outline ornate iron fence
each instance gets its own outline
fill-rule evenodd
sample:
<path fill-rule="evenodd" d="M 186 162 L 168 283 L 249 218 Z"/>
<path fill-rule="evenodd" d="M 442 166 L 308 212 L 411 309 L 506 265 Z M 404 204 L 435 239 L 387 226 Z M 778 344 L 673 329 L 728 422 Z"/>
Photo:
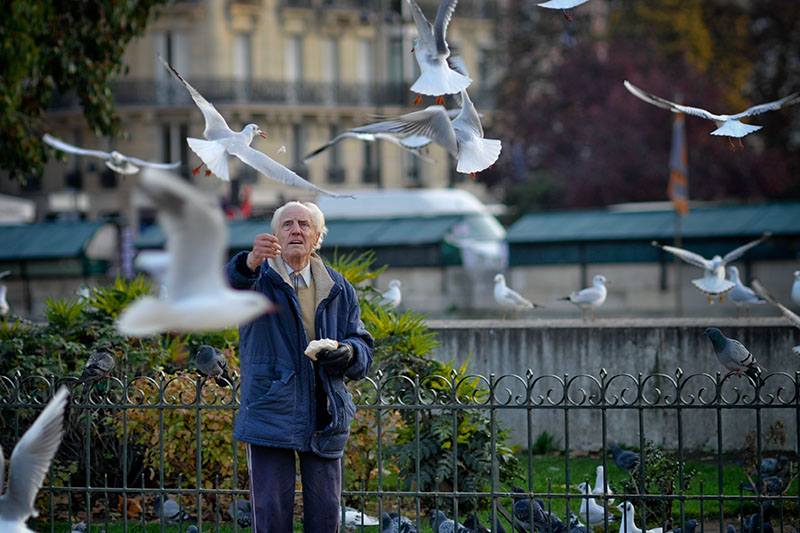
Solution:
<path fill-rule="evenodd" d="M 612 484 L 615 494 L 594 495 L 609 517 L 615 501 L 636 502 L 636 521 L 679 525 L 694 517 L 700 522 L 698 530 L 725 531 L 728 523 L 738 529 L 750 514 L 761 515 L 777 531 L 797 531 L 800 502 L 796 466 L 800 424 L 800 372 L 766 374 L 762 386 L 743 377 L 702 374 L 685 375 L 679 370 L 672 374 L 564 375 L 462 375 L 414 377 L 379 374 L 350 386 L 359 409 L 344 463 L 344 502 L 373 514 L 395 511 L 410 517 L 421 529 L 430 510 L 442 509 L 462 520 L 467 510 L 488 509 L 510 530 L 514 528 L 503 517 L 510 514 L 516 486 L 564 519 L 590 497 L 576 492 L 579 482 L 594 484 L 594 467 L 601 464 L 609 475 L 620 475 L 609 452 L 611 442 L 623 441 L 639 451 L 637 469 Z M 155 495 L 172 496 L 193 516 L 177 526 L 183 532 L 191 521 L 203 531 L 241 530 L 226 510 L 233 497 L 248 498 L 244 454 L 231 437 L 238 409 L 238 380 L 225 387 L 187 373 L 152 377 L 110 378 L 88 391 L 74 387 L 63 444 L 38 499 L 42 514 L 31 523 L 35 530 L 54 532 L 79 519 L 98 531 L 119 522 L 125 531 L 145 531 L 146 524 L 161 523 L 160 531 L 169 529 L 149 508 Z M 60 385 L 75 386 L 75 377 L 15 376 L 0 378 L 0 439 L 7 453 Z M 491 460 L 470 488 L 461 487 L 458 477 L 476 472 L 458 451 L 470 447 L 470 440 L 443 438 L 444 447 L 419 437 L 433 420 L 450 435 L 476 434 L 467 413 L 478 414 L 485 422 Z M 502 479 L 500 462 L 509 443 L 502 420 L 512 413 L 524 413 L 518 457 L 522 467 L 516 479 Z M 768 473 L 757 469 L 747 480 L 748 466 L 773 456 L 786 456 L 779 490 L 770 485 Z M 651 460 L 658 455 L 647 434 L 657 429 L 650 417 L 663 424 L 665 412 L 674 428 L 658 428 L 658 442 L 671 458 L 659 466 Z M 697 415 L 713 436 L 700 449 L 686 446 Z M 664 471 L 673 464 L 672 486 L 648 492 L 642 486 L 660 475 L 651 465 Z M 591 457 L 575 446 L 579 432 L 592 432 L 601 444 Z M 398 438 L 414 451 L 404 479 L 399 479 Z M 432 447 L 439 455 L 433 459 L 442 476 L 425 471 Z M 706 466 L 705 479 L 693 480 L 692 462 Z M 742 448 L 727 446 L 726 431 L 744 444 Z M 562 424 L 542 423 L 540 417 L 555 413 Z M 550 523 L 539 533 L 554 533 L 558 523 Z M 536 455 L 548 449 L 556 455 Z M 748 479 L 755 490 L 746 491 Z"/>

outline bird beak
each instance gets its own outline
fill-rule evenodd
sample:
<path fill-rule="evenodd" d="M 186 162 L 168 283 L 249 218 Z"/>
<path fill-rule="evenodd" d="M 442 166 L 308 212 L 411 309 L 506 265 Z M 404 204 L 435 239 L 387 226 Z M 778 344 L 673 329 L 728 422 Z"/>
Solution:
<path fill-rule="evenodd" d="M 258 135 L 265 139 L 267 138 L 267 136 L 265 132 L 261 130 L 259 130 L 258 133 Z"/>

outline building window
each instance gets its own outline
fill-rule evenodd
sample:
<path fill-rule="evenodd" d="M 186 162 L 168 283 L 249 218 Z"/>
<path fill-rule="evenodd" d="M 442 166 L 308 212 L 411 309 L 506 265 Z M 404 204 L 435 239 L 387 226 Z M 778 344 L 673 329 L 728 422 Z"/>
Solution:
<path fill-rule="evenodd" d="M 325 85 L 325 91 L 324 95 L 326 103 L 335 103 L 337 100 L 338 87 L 340 80 L 340 63 L 339 52 L 340 48 L 338 39 L 333 38 L 322 38 L 323 54 L 323 70 L 322 74 Z"/>
<path fill-rule="evenodd" d="M 236 83 L 234 84 L 236 100 L 240 102 L 248 102 L 250 99 L 250 93 L 252 74 L 252 39 L 250 34 L 244 33 L 239 33 L 235 35 L 233 42 L 232 75 Z"/>
<path fill-rule="evenodd" d="M 189 160 L 189 155 L 188 145 L 185 140 L 188 136 L 188 125 L 184 123 L 176 124 L 163 124 L 161 127 L 160 137 L 161 153 L 161 161 L 167 163 L 178 161 L 182 163 L 178 171 L 185 178 L 191 180 L 191 175 L 188 169 L 192 168 L 192 164 Z"/>
<path fill-rule="evenodd" d="M 344 183 L 346 180 L 346 175 L 345 170 L 341 164 L 341 149 L 339 143 L 335 143 L 328 150 L 328 160 L 327 181 L 330 183 Z M 338 127 L 332 124 L 329 128 L 329 138 L 332 139 L 338 135 Z"/>
<path fill-rule="evenodd" d="M 293 148 L 292 155 L 292 170 L 304 178 L 310 181 L 308 174 L 307 168 L 303 161 L 304 154 L 306 154 L 305 131 L 303 124 L 297 123 L 292 124 L 292 144 Z"/>
<path fill-rule="evenodd" d="M 422 180 L 420 164 L 420 159 L 412 153 L 405 153 L 404 157 L 406 161 L 406 180 L 409 186 L 415 187 L 422 186 Z"/>
<path fill-rule="evenodd" d="M 363 148 L 363 156 L 362 179 L 363 183 L 380 184 L 380 168 L 378 164 L 379 156 L 379 143 L 367 142 L 362 144 Z"/>
<path fill-rule="evenodd" d="M 117 180 L 116 173 L 109 168 L 105 167 L 100 174 L 100 183 L 101 187 L 108 189 L 114 189 L 117 185 Z"/>
<path fill-rule="evenodd" d="M 287 40 L 286 47 L 286 66 L 286 81 L 288 85 L 288 99 L 289 103 L 296 103 L 303 100 L 300 96 L 300 87 L 303 77 L 303 42 L 301 36 L 292 36 Z"/>

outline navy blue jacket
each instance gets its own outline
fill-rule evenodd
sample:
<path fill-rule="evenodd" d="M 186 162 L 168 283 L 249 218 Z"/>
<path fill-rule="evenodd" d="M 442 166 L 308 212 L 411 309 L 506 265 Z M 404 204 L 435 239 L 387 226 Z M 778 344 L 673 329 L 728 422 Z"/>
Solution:
<path fill-rule="evenodd" d="M 333 339 L 353 345 L 354 358 L 343 374 L 326 372 L 324 365 L 319 373 L 327 398 L 331 421 L 325 428 L 317 429 L 315 397 L 315 364 L 303 353 L 309 342 L 302 324 L 300 304 L 281 259 L 267 261 L 251 274 L 246 265 L 247 252 L 241 252 L 232 258 L 225 267 L 225 275 L 233 288 L 254 290 L 265 295 L 277 306 L 276 312 L 265 314 L 240 327 L 241 405 L 234 429 L 234 438 L 256 445 L 311 451 L 325 458 L 341 458 L 349 435 L 350 424 L 355 415 L 353 399 L 343 380 L 345 376 L 353 380 L 364 379 L 372 363 L 373 338 L 363 327 L 355 289 L 339 273 L 328 267 L 314 254 L 311 259 L 312 276 L 316 287 L 316 337 Z"/>

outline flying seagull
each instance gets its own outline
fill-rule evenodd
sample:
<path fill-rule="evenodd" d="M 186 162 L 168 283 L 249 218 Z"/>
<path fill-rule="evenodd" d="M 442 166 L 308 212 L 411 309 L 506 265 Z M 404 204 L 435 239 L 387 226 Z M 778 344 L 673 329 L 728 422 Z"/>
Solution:
<path fill-rule="evenodd" d="M 117 151 L 107 152 L 96 150 L 83 149 L 70 144 L 49 134 L 46 134 L 42 137 L 44 142 L 57 149 L 66 152 L 81 155 L 96 157 L 105 160 L 105 165 L 112 170 L 120 174 L 127 175 L 137 174 L 142 166 L 146 167 L 163 169 L 165 170 L 178 168 L 181 163 L 180 161 L 172 163 L 155 163 L 125 155 Z"/>
<path fill-rule="evenodd" d="M 743 147 L 741 138 L 748 134 L 761 129 L 761 127 L 743 123 L 738 120 L 779 109 L 783 106 L 793 105 L 800 102 L 800 92 L 796 92 L 778 100 L 753 106 L 742 112 L 733 115 L 715 114 L 700 108 L 681 105 L 643 91 L 626 80 L 623 84 L 632 94 L 644 101 L 661 108 L 669 110 L 675 113 L 683 113 L 714 121 L 718 128 L 710 133 L 711 135 L 728 136 L 731 148 L 735 148 L 731 138 L 739 138 L 739 148 Z"/>
<path fill-rule="evenodd" d="M 333 197 L 343 197 L 315 186 L 292 171 L 273 160 L 265 154 L 249 146 L 256 134 L 266 139 L 266 134 L 255 124 L 249 124 L 238 133 L 231 130 L 222 116 L 208 101 L 187 82 L 180 75 L 166 60 L 159 56 L 159 58 L 166 68 L 183 84 L 202 113 L 205 120 L 205 128 L 203 134 L 206 140 L 191 138 L 187 138 L 188 145 L 208 167 L 209 171 L 224 181 L 230 181 L 228 156 L 232 155 L 269 178 L 284 184 L 318 192 Z M 195 175 L 200 170 L 202 164 L 192 171 Z"/>
<path fill-rule="evenodd" d="M 728 266 L 727 269 L 730 281 L 735 285 L 729 293 L 730 300 L 736 305 L 737 311 L 737 317 L 739 316 L 741 307 L 745 307 L 746 317 L 750 317 L 750 305 L 757 304 L 762 304 L 766 303 L 764 299 L 760 298 L 753 290 L 745 285 L 741 282 L 737 266 Z"/>
<path fill-rule="evenodd" d="M 164 299 L 147 296 L 141 297 L 123 310 L 116 324 L 120 333 L 131 336 L 146 336 L 169 331 L 200 332 L 223 329 L 247 322 L 260 315 L 272 310 L 273 304 L 261 294 L 251 291 L 233 290 L 223 278 L 223 262 L 227 249 L 228 238 L 224 215 L 219 207 L 213 204 L 190 184 L 177 176 L 157 170 L 147 170 L 142 173 L 139 189 L 156 205 L 158 222 L 165 232 L 168 263 L 166 279 L 167 293 Z"/>
<path fill-rule="evenodd" d="M 15 446 L 10 458 L 9 477 L 5 492 L 0 497 L 0 530 L 4 533 L 34 533 L 24 525 L 29 517 L 37 515 L 34 505 L 37 494 L 43 482 L 62 439 L 65 411 L 68 402 L 69 394 L 67 387 L 61 387 Z M 5 478 L 5 458 L 0 448 L 0 492 Z"/>
<path fill-rule="evenodd" d="M 572 21 L 573 17 L 571 10 L 572 8 L 587 2 L 589 0 L 550 0 L 546 2 L 538 4 L 540 7 L 552 9 L 561 9 L 563 12 L 565 17 L 568 21 Z"/>
<path fill-rule="evenodd" d="M 765 371 L 756 361 L 755 358 L 743 344 L 737 340 L 728 338 L 717 328 L 707 328 L 703 334 L 709 338 L 717 358 L 728 371 L 724 376 L 723 380 L 733 373 L 740 377 L 742 373 L 746 374 L 754 381 L 763 384 L 763 379 L 759 377 L 759 373 Z"/>
<path fill-rule="evenodd" d="M 771 232 L 765 232 L 760 238 L 737 248 L 722 257 L 716 255 L 709 260 L 695 253 L 685 249 L 671 246 L 662 245 L 655 241 L 651 241 L 652 245 L 671 253 L 688 263 L 704 269 L 704 277 L 692 280 L 692 284 L 700 291 L 708 295 L 709 303 L 713 303 L 712 297 L 719 297 L 719 301 L 722 302 L 723 296 L 734 288 L 735 284 L 731 281 L 727 280 L 725 276 L 725 267 L 728 263 L 737 259 L 751 248 L 765 241 L 771 236 Z"/>
<path fill-rule="evenodd" d="M 767 290 L 765 286 L 757 279 L 753 279 L 752 284 L 753 288 L 756 292 L 759 295 L 772 305 L 778 308 L 786 319 L 797 328 L 800 329 L 800 316 L 799 316 L 776 300 Z M 792 347 L 792 351 L 797 355 L 800 356 L 800 345 Z"/>
<path fill-rule="evenodd" d="M 389 133 L 377 132 L 379 133 L 368 133 L 353 131 L 346 131 L 336 136 L 325 144 L 305 156 L 304 162 L 308 162 L 332 146 L 345 139 L 351 138 L 367 142 L 375 142 L 379 140 L 385 140 L 402 148 L 422 160 L 428 163 L 434 163 L 433 159 L 421 153 L 421 150 L 429 145 L 432 141 L 431 139 L 423 136 L 415 135 L 404 137 Z"/>
<path fill-rule="evenodd" d="M 605 302 L 607 295 L 607 289 L 605 285 L 611 283 L 602 275 L 596 275 L 593 279 L 593 285 L 576 292 L 572 292 L 569 296 L 558 298 L 558 300 L 564 300 L 569 301 L 578 306 L 582 311 L 582 318 L 586 322 L 586 311 L 589 310 L 591 314 L 591 320 L 595 321 L 594 310 Z"/>
<path fill-rule="evenodd" d="M 435 21 L 433 25 L 427 20 L 415 0 L 407 0 L 417 29 L 418 37 L 415 38 L 413 51 L 419 65 L 421 73 L 410 89 L 420 95 L 413 103 L 421 103 L 421 94 L 438 96 L 437 103 L 443 104 L 442 95 L 458 93 L 467 88 L 472 81 L 465 73 L 458 72 L 449 65 L 447 60 L 450 55 L 450 50 L 446 41 L 446 32 L 458 0 L 442 0 L 439 6 Z"/>
<path fill-rule="evenodd" d="M 515 291 L 507 287 L 504 275 L 498 273 L 494 278 L 494 300 L 503 308 L 504 312 L 503 319 L 505 319 L 508 310 L 513 310 L 516 318 L 519 311 L 527 310 L 537 308 L 543 308 L 544 306 L 534 303 L 526 299 Z"/>

